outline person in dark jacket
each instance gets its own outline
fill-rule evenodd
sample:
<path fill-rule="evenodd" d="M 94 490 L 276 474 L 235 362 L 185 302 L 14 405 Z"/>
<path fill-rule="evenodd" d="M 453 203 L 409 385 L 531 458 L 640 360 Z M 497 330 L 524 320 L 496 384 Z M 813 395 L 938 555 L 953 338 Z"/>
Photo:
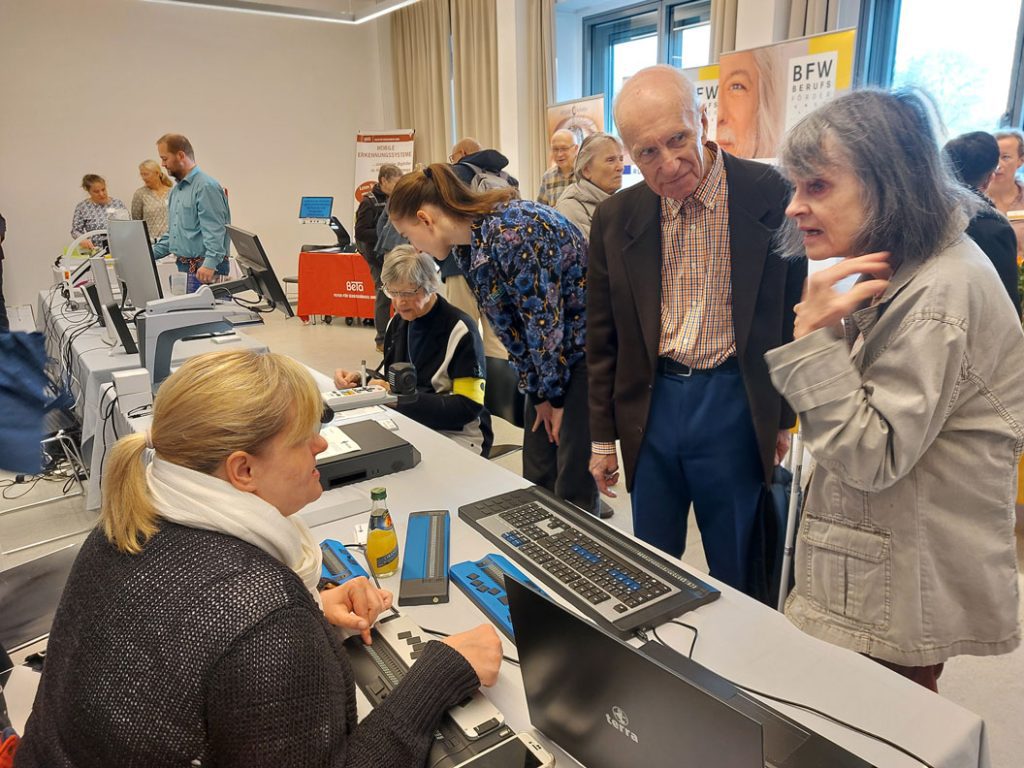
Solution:
<path fill-rule="evenodd" d="M 379 170 L 377 184 L 363 197 L 357 209 L 355 225 L 356 248 L 367 262 L 376 290 L 376 296 L 374 310 L 375 342 L 379 352 L 382 348 L 384 333 L 390 313 L 390 302 L 382 291 L 380 277 L 383 260 L 378 254 L 376 248 L 378 236 L 377 224 L 385 208 L 388 196 L 403 172 L 398 166 L 391 164 L 383 164 Z"/>
<path fill-rule="evenodd" d="M 425 644 L 418 661 L 388 697 L 358 722 L 354 672 L 337 627 L 355 631 L 369 643 L 371 623 L 391 605 L 392 595 L 361 578 L 319 593 L 322 554 L 316 540 L 296 512 L 322 494 L 315 458 L 327 445 L 318 428 L 323 407 L 317 385 L 304 367 L 283 355 L 224 350 L 192 358 L 160 386 L 150 431 L 126 436 L 116 443 L 106 463 L 101 522 L 82 545 L 61 599 L 50 635 L 45 668 L 14 764 L 19 768 L 42 766 L 275 766 L 367 766 L 401 768 L 424 765 L 442 714 L 482 685 L 495 683 L 501 660 L 501 643 L 491 624 Z M 193 398 L 201 398 L 210 410 L 196 420 Z"/>
<path fill-rule="evenodd" d="M 9 323 L 3 291 L 3 266 L 4 254 L 2 244 L 6 234 L 6 221 L 0 213 L 0 332 L 5 332 L 9 330 Z"/>
<path fill-rule="evenodd" d="M 412 363 L 416 369 L 418 397 L 410 402 L 400 402 L 395 406 L 399 411 L 427 427 L 435 429 L 466 448 L 487 457 L 493 440 L 490 416 L 483 404 L 486 372 L 482 341 L 475 322 L 470 317 L 438 295 L 441 285 L 434 260 L 409 245 L 399 245 L 387 255 L 382 272 L 383 287 L 395 304 L 396 315 L 391 319 L 385 335 L 383 373 L 386 379 L 389 367 L 400 362 Z M 359 385 L 360 372 L 337 369 L 334 382 L 340 389 Z M 387 380 L 373 379 L 370 383 L 389 389 Z"/>
<path fill-rule="evenodd" d="M 944 158 L 960 182 L 974 192 L 984 203 L 969 222 L 966 232 L 991 260 L 1019 316 L 1021 312 L 1016 235 L 1006 216 L 999 211 L 986 193 L 999 161 L 1000 151 L 996 139 L 987 132 L 978 131 L 960 135 L 946 143 L 943 149 Z"/>

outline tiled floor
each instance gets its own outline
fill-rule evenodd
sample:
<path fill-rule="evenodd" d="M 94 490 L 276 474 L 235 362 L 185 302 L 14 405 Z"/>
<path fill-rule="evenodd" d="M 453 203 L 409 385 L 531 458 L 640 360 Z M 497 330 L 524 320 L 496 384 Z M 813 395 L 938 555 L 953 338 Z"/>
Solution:
<path fill-rule="evenodd" d="M 1019 768 L 1024 752 L 1024 733 L 1019 725 L 1024 721 L 1024 648 L 1011 654 L 988 658 L 959 657 L 948 664 L 941 681 L 942 695 L 983 716 L 986 721 L 993 768 Z M 246 331 L 264 342 L 272 350 L 287 353 L 323 373 L 331 374 L 336 367 L 353 368 L 363 360 L 373 367 L 381 357 L 374 350 L 373 329 L 346 325 L 341 318 L 329 324 L 302 325 L 297 318 L 286 320 L 276 313 L 267 317 L 267 325 Z M 1 512 L 21 502 L 0 500 L 0 551 L 10 550 L 32 539 L 43 528 L 49 536 L 75 531 L 89 524 L 90 518 L 84 512 L 81 497 L 6 515 Z M 707 570 L 698 533 L 691 514 L 688 548 L 682 562 L 702 571 Z M 632 533 L 629 498 L 620 486 L 617 498 L 608 500 L 615 511 L 610 523 Z M 0 556 L 0 572 L 43 550 L 48 551 L 77 538 L 73 537 L 8 556 Z M 495 443 L 521 443 L 521 431 L 496 418 L 495 423 Z M 521 472 L 521 454 L 515 451 L 495 461 L 515 473 Z M 1018 559 L 1024 563 L 1024 541 L 1018 536 Z M 41 494 L 52 489 L 37 488 L 35 493 Z"/>

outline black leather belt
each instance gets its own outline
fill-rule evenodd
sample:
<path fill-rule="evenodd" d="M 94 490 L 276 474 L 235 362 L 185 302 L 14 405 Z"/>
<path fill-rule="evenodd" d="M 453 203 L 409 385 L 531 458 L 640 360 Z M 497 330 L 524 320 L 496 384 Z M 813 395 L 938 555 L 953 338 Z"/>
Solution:
<path fill-rule="evenodd" d="M 705 369 L 697 369 L 678 362 L 668 357 L 659 357 L 657 367 L 658 373 L 677 376 L 688 377 L 695 375 L 708 375 L 720 372 L 731 371 L 739 371 L 738 359 L 734 356 L 728 358 L 716 367 Z"/>

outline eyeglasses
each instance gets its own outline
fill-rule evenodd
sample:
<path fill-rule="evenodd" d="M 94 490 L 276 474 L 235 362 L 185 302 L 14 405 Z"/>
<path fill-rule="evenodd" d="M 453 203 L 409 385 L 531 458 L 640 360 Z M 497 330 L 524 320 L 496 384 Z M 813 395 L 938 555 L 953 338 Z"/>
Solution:
<path fill-rule="evenodd" d="M 423 290 L 422 286 L 410 291 L 395 291 L 390 289 L 384 285 L 383 290 L 384 294 L 389 298 L 393 300 L 404 299 L 412 299 L 418 296 Z"/>

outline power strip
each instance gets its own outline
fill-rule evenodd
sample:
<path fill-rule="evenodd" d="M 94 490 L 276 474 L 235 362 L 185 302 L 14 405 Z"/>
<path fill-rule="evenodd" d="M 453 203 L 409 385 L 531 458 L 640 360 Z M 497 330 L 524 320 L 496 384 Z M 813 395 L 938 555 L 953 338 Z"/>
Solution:
<path fill-rule="evenodd" d="M 367 406 L 394 402 L 396 398 L 380 386 L 374 385 L 359 387 L 354 387 L 346 389 L 338 389 L 322 392 L 321 396 L 324 401 L 333 411 L 337 412 Z"/>

